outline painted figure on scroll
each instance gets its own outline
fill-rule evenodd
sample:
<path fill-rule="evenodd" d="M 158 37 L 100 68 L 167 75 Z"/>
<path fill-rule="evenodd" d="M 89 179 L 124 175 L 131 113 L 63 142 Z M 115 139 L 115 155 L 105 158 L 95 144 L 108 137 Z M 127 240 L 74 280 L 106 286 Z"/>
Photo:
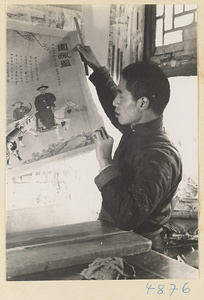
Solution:
<path fill-rule="evenodd" d="M 138 62 L 129 65 L 122 70 L 120 81 L 118 87 L 113 81 L 107 69 L 102 67 L 90 47 L 77 45 L 76 50 L 80 52 L 82 59 L 94 70 L 89 79 L 95 85 L 102 107 L 114 126 L 123 134 L 115 153 L 112 158 L 113 139 L 103 127 L 95 131 L 96 156 L 100 166 L 100 172 L 94 180 L 102 196 L 102 205 L 99 219 L 114 223 L 116 227 L 126 231 L 132 230 L 152 240 L 152 249 L 164 253 L 164 245 L 161 236 L 163 227 L 170 218 L 172 211 L 172 199 L 182 178 L 182 164 L 180 154 L 169 139 L 163 127 L 163 112 L 170 98 L 170 89 L 169 82 L 162 70 L 156 65 L 152 63 Z"/>
<path fill-rule="evenodd" d="M 32 104 L 30 102 L 29 105 L 30 107 L 23 105 L 24 103 L 21 101 L 17 101 L 11 105 L 14 107 L 13 114 L 14 121 L 15 120 L 19 120 L 26 116 L 30 112 L 32 108 Z"/>
<path fill-rule="evenodd" d="M 40 125 L 39 124 L 39 120 L 40 120 L 43 126 L 43 129 L 48 129 L 52 128 L 55 124 L 53 109 L 55 106 L 56 97 L 51 93 L 47 93 L 46 90 L 50 87 L 43 85 L 42 85 L 37 89 L 40 93 L 40 95 L 38 95 L 35 99 L 35 105 L 37 112 L 35 115 L 36 117 L 36 128 L 38 129 Z"/>

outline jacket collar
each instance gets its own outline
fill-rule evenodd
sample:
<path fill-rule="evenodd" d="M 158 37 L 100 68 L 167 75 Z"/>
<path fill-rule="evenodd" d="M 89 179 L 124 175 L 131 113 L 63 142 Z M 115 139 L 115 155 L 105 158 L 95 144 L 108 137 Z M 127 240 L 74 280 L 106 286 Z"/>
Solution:
<path fill-rule="evenodd" d="M 160 116 L 160 117 L 149 122 L 138 124 L 131 126 L 131 129 L 135 134 L 143 136 L 150 135 L 157 133 L 157 134 L 162 132 L 163 131 L 163 116 Z"/>

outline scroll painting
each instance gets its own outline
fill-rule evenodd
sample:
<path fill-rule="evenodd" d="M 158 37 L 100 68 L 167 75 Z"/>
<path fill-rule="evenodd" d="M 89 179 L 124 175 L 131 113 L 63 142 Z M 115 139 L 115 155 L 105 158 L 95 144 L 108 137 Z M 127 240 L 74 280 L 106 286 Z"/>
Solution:
<path fill-rule="evenodd" d="M 7 113 L 7 132 L 6 136 L 7 148 L 7 167 L 10 169 L 58 155 L 62 153 L 68 153 L 72 152 L 76 149 L 83 148 L 94 143 L 92 136 L 92 131 L 102 125 L 96 111 L 89 92 L 82 63 L 78 52 L 73 50 L 77 42 L 77 36 L 76 32 L 72 32 L 63 37 L 16 30 L 7 30 Z"/>

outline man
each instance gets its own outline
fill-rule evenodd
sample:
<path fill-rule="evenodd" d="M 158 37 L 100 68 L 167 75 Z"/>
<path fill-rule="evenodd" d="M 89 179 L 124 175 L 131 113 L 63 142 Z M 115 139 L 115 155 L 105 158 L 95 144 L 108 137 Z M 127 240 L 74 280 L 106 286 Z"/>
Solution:
<path fill-rule="evenodd" d="M 30 105 L 30 108 L 22 104 L 24 103 L 20 101 L 17 101 L 11 105 L 14 107 L 13 113 L 13 117 L 15 120 L 19 120 L 21 119 L 31 111 L 32 107 L 31 103 Z"/>
<path fill-rule="evenodd" d="M 113 140 L 103 128 L 96 131 L 96 155 L 101 169 L 99 175 L 95 178 L 95 182 L 101 192 L 103 201 L 99 219 L 109 221 L 122 230 L 132 230 L 151 239 L 153 249 L 160 252 L 165 252 L 161 237 L 162 227 L 170 219 L 172 208 L 172 200 L 182 176 L 182 167 L 180 155 L 177 150 L 169 140 L 163 128 L 163 112 L 169 100 L 170 94 L 170 89 L 168 80 L 162 71 L 157 65 L 149 63 L 134 63 L 123 69 L 118 87 L 114 83 L 105 67 L 102 67 L 94 55 L 90 47 L 83 47 L 79 45 L 77 47 L 83 59 L 94 71 L 90 79 L 95 86 L 102 106 L 111 121 L 123 134 L 120 142 L 112 160 L 112 152 Z"/>
<path fill-rule="evenodd" d="M 46 93 L 46 90 L 50 87 L 42 85 L 36 90 L 40 91 L 40 95 L 38 95 L 35 99 L 35 106 L 37 111 L 36 116 L 36 127 L 39 128 L 38 120 L 39 118 L 45 128 L 42 129 L 48 129 L 52 128 L 55 124 L 53 109 L 55 106 L 54 102 L 56 101 L 56 97 L 51 93 Z"/>

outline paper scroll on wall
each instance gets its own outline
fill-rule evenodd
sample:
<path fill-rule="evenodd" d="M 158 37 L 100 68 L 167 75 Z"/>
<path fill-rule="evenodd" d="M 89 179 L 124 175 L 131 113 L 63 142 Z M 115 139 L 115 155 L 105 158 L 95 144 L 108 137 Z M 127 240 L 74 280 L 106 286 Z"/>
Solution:
<path fill-rule="evenodd" d="M 7 159 L 8 167 L 11 168 L 31 163 L 63 153 L 70 153 L 79 148 L 83 151 L 84 148 L 94 143 L 91 132 L 103 124 L 96 110 L 89 91 L 83 66 L 78 52 L 72 50 L 77 42 L 77 37 L 76 32 L 72 32 L 65 37 L 60 37 L 56 36 L 30 32 L 14 30 L 7 30 Z"/>

